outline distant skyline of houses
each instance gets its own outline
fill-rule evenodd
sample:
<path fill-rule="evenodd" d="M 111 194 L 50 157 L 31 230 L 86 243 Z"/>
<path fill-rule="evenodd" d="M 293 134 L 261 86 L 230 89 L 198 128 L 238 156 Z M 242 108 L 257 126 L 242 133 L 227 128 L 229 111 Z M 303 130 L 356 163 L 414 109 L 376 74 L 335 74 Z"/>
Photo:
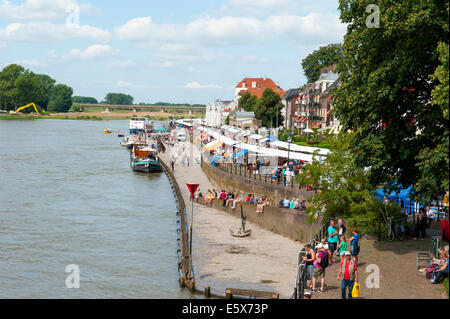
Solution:
<path fill-rule="evenodd" d="M 217 100 L 208 104 L 206 110 L 206 123 L 216 127 L 224 126 L 228 117 L 230 125 L 245 129 L 255 130 L 261 127 L 261 121 L 256 119 L 253 112 L 246 112 L 238 108 L 238 102 L 243 93 L 248 92 L 252 95 L 260 99 L 265 89 L 269 88 L 279 95 L 284 108 L 280 111 L 285 121 L 279 123 L 280 127 L 291 130 L 298 130 L 301 134 L 305 128 L 318 128 L 324 130 L 332 127 L 337 124 L 332 112 L 330 89 L 338 85 L 338 74 L 335 72 L 336 68 L 336 64 L 322 68 L 318 80 L 314 82 L 306 84 L 301 88 L 293 88 L 286 91 L 281 88 L 278 83 L 267 77 L 251 78 L 250 77 L 242 79 L 235 87 L 235 95 L 233 100 Z"/>

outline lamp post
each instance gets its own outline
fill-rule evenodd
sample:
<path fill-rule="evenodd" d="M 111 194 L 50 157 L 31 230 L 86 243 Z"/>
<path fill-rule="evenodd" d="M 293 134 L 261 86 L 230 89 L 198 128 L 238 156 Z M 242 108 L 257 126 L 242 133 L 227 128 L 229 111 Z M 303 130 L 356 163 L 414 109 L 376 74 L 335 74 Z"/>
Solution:
<path fill-rule="evenodd" d="M 292 141 L 292 137 L 290 136 L 288 136 L 287 140 L 289 144 L 288 145 L 288 164 L 289 162 L 290 149 L 290 145 Z"/>

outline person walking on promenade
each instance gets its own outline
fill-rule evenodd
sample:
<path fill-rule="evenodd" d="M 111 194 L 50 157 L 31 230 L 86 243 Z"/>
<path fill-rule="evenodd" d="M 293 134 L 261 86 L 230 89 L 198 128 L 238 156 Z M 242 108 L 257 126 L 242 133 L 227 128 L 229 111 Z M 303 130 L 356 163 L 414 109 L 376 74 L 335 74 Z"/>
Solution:
<path fill-rule="evenodd" d="M 313 263 L 316 258 L 316 254 L 314 250 L 311 246 L 310 244 L 306 244 L 305 247 L 306 252 L 306 256 L 303 256 L 303 260 L 306 262 L 306 266 L 307 280 L 310 280 L 312 284 L 312 276 L 314 268 L 314 267 Z M 311 285 L 309 285 L 308 288 L 312 288 L 312 285 Z"/>
<path fill-rule="evenodd" d="M 328 265 L 328 245 L 324 245 L 320 243 L 316 246 L 318 250 L 318 251 L 316 258 L 313 263 L 314 267 L 313 272 L 312 283 L 312 287 L 310 291 L 311 292 L 315 292 L 316 290 L 316 281 L 320 279 L 321 283 L 321 287 L 318 291 L 319 293 L 323 293 L 324 291 L 325 277 L 325 270 Z"/>
<path fill-rule="evenodd" d="M 330 220 L 330 225 L 328 228 L 328 232 L 329 238 L 328 236 L 329 254 L 329 262 L 331 266 L 333 263 L 333 254 L 337 249 L 338 236 L 338 232 L 335 227 L 335 222 L 334 220 Z"/>
<path fill-rule="evenodd" d="M 338 248 L 338 253 L 340 257 L 341 262 L 341 264 L 347 252 L 348 244 L 346 240 L 345 235 L 341 235 L 343 236 L 340 236 L 340 240 Z"/>
<path fill-rule="evenodd" d="M 344 222 L 341 218 L 340 220 L 339 218 L 337 227 L 338 233 L 338 238 L 342 238 L 340 237 L 346 234 L 346 225 L 345 227 Z M 340 256 L 340 252 L 338 249 L 335 255 Z M 346 249 L 347 251 L 347 248 Z M 342 261 L 342 258 L 341 259 Z"/>
<path fill-rule="evenodd" d="M 358 263 L 358 255 L 360 251 L 359 241 L 359 237 L 358 232 L 356 228 L 353 228 L 352 231 L 352 237 L 350 240 L 350 244 L 351 250 L 350 248 L 350 253 L 356 263 Z"/>
<path fill-rule="evenodd" d="M 427 224 L 427 228 L 430 228 L 431 224 L 433 220 L 433 216 L 434 214 L 431 210 L 429 206 L 426 207 Z"/>
<path fill-rule="evenodd" d="M 341 285 L 342 299 L 346 299 L 346 291 L 348 287 L 348 299 L 352 299 L 352 292 L 354 284 L 358 282 L 358 278 L 357 263 L 351 258 L 351 254 L 349 252 L 345 252 L 345 258 L 341 262 L 338 274 L 337 279 L 340 280 L 341 274 L 343 274 Z"/>
<path fill-rule="evenodd" d="M 419 234 L 422 241 L 423 241 L 426 235 L 427 220 L 427 216 L 423 207 L 421 209 L 420 207 L 420 212 L 418 221 L 416 225 L 416 233 L 414 238 L 412 239 L 415 240 L 417 239 L 417 234 Z"/>

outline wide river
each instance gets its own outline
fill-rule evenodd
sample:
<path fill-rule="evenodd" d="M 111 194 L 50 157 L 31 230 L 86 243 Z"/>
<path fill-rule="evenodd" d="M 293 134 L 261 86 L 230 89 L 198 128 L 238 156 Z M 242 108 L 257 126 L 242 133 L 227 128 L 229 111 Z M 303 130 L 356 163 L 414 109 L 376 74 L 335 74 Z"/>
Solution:
<path fill-rule="evenodd" d="M 27 121 L 0 120 L 0 298 L 195 298 L 186 290 L 180 290 L 178 283 L 176 244 L 176 205 L 168 178 L 164 173 L 150 174 L 134 173 L 130 167 L 128 150 L 120 145 L 121 139 L 117 137 L 117 130 L 125 131 L 128 127 L 128 120 L 104 121 L 81 121 L 48 119 Z M 75 264 L 79 267 L 80 288 L 66 288 L 66 266 Z M 103 134 L 104 127 L 112 128 L 113 134 Z M 161 122 L 155 122 L 156 127 L 162 126 Z"/>

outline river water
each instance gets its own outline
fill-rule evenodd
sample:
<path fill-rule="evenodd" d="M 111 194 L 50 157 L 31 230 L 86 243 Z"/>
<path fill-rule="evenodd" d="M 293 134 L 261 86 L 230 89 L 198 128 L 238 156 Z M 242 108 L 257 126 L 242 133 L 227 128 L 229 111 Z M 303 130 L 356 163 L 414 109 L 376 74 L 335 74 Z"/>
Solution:
<path fill-rule="evenodd" d="M 125 131 L 128 127 L 128 120 L 104 121 L 80 121 L 47 119 L 30 121 L 0 120 L 0 298 L 194 298 L 187 290 L 180 290 L 178 283 L 176 244 L 176 205 L 167 175 L 163 173 L 153 175 L 134 173 L 130 167 L 128 150 L 120 145 L 121 139 L 117 137 L 117 129 Z M 74 263 L 79 268 L 80 288 L 66 288 L 66 266 Z M 114 134 L 103 134 L 104 127 L 112 128 Z M 163 125 L 157 122 L 156 127 Z"/>

